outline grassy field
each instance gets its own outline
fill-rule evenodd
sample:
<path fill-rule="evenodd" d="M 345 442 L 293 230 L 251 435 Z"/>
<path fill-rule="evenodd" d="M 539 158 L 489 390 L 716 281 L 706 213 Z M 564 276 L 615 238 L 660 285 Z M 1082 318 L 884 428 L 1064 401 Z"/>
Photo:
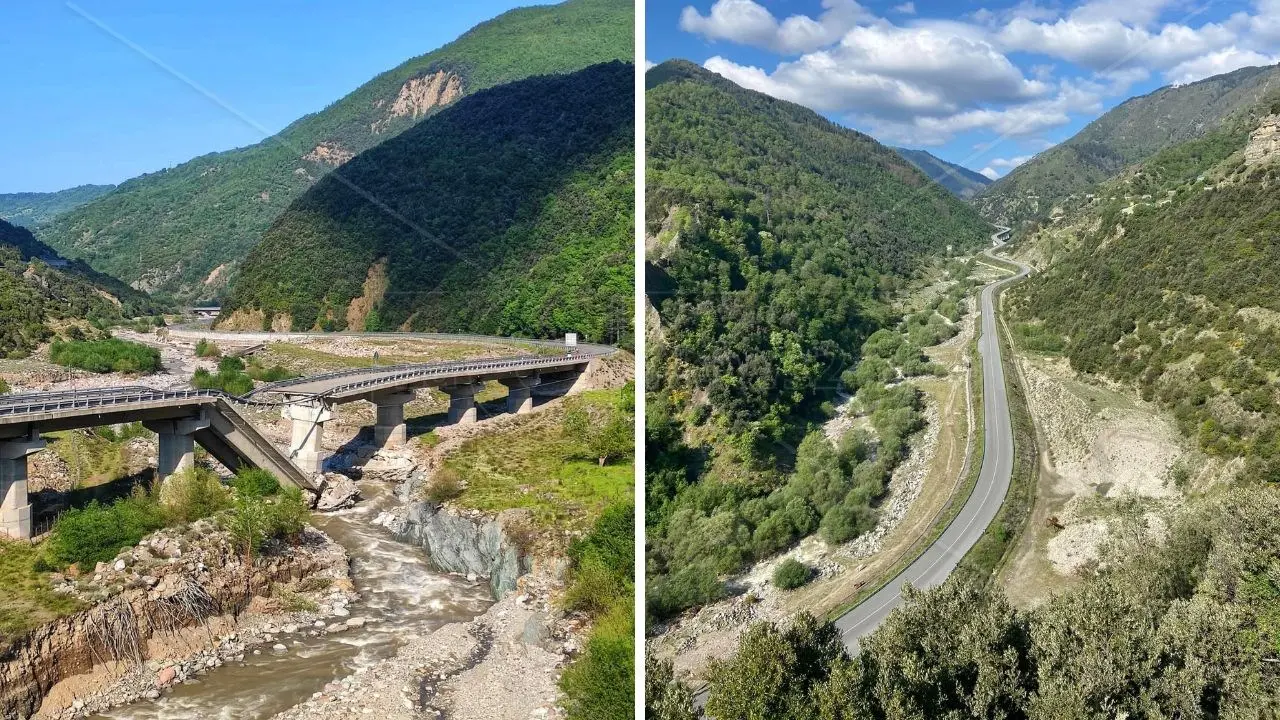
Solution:
<path fill-rule="evenodd" d="M 34 565 L 40 553 L 38 549 L 28 543 L 0 540 L 0 608 L 0 648 L 4 648 L 13 637 L 80 608 L 81 604 L 72 598 L 52 592 L 47 572 L 36 572 Z"/>
<path fill-rule="evenodd" d="M 633 492 L 634 466 L 632 458 L 600 467 L 583 443 L 561 431 L 563 409 L 536 413 L 512 431 L 487 434 L 467 441 L 445 459 L 445 467 L 456 472 L 467 484 L 458 503 L 490 513 L 512 508 L 528 508 L 541 526 L 572 530 L 585 530 L 607 505 L 630 497 Z M 620 396 L 617 390 L 589 391 L 568 399 L 566 403 L 582 403 L 599 412 L 607 412 L 617 407 Z"/>

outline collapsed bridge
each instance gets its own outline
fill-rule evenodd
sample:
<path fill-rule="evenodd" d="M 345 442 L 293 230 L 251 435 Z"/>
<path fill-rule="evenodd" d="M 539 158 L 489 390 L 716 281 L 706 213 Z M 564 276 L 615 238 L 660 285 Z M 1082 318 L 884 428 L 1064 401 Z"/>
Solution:
<path fill-rule="evenodd" d="M 353 369 L 267 384 L 240 398 L 217 390 L 159 390 L 142 386 L 0 395 L 0 536 L 31 538 L 32 511 L 27 488 L 27 457 L 47 447 L 42 433 L 125 423 L 140 422 L 159 436 L 157 477 L 165 478 L 194 464 L 194 450 L 197 443 L 233 472 L 243 467 L 260 467 L 304 489 L 317 492 L 324 456 L 322 445 L 323 428 L 336 405 L 365 400 L 378 407 L 373 442 L 380 447 L 395 447 L 407 441 L 404 407 L 419 389 L 435 388 L 449 395 L 448 423 L 469 423 L 477 420 L 475 396 L 487 381 L 498 381 L 508 388 L 507 410 L 516 414 L 532 411 L 533 395 L 561 395 L 575 390 L 590 361 L 614 351 L 606 346 L 579 345 L 576 350 L 556 355 L 532 355 Z M 236 405 L 276 406 L 293 424 L 288 451 L 280 450 L 236 409 Z"/>

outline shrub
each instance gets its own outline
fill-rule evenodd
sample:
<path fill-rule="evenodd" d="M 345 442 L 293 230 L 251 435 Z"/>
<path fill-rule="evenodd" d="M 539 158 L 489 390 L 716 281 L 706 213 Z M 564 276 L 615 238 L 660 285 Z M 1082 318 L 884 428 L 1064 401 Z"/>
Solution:
<path fill-rule="evenodd" d="M 300 536 L 309 517 L 309 510 L 300 488 L 291 485 L 281 489 L 268 507 L 266 532 L 268 537 L 292 542 Z"/>
<path fill-rule="evenodd" d="M 243 360 L 238 357 L 232 356 L 226 356 L 221 359 L 218 364 L 219 373 L 237 373 L 242 371 L 246 368 Z"/>
<path fill-rule="evenodd" d="M 9 393 L 11 390 L 10 386 L 7 383 L 3 378 L 0 378 L 0 395 Z"/>
<path fill-rule="evenodd" d="M 161 356 L 157 349 L 144 345 L 115 338 L 101 340 L 85 341 L 71 341 L 55 340 L 50 347 L 50 359 L 54 364 L 82 369 L 97 373 L 119 372 L 128 373 L 146 373 L 161 369 Z"/>
<path fill-rule="evenodd" d="M 238 472 L 231 483 L 238 495 L 253 497 L 263 497 L 277 494 L 281 488 L 280 482 L 273 474 L 260 468 L 244 468 Z"/>
<path fill-rule="evenodd" d="M 289 486 L 281 489 L 277 496 L 269 502 L 266 498 L 238 494 L 233 501 L 231 511 L 223 517 L 222 525 L 232 536 L 247 562 L 260 551 L 269 539 L 293 540 L 303 531 L 309 512 L 300 488 Z"/>
<path fill-rule="evenodd" d="M 606 615 L 597 622 L 587 641 L 584 655 L 565 670 L 559 682 L 565 696 L 566 717 L 570 720 L 623 720 L 634 717 L 634 614 L 630 603 L 623 599 L 614 604 Z"/>
<path fill-rule="evenodd" d="M 244 395 L 253 389 L 253 379 L 239 371 L 211 373 L 203 368 L 198 368 L 192 377 L 191 386 L 197 389 L 217 389 L 232 395 Z"/>
<path fill-rule="evenodd" d="M 435 504 L 441 504 L 461 496 L 464 490 L 461 478 L 457 471 L 447 467 L 442 467 L 435 474 L 425 491 L 426 499 Z"/>
<path fill-rule="evenodd" d="M 775 570 L 773 577 L 773 584 L 783 590 L 791 590 L 803 586 L 809 581 L 811 573 L 810 568 L 804 564 L 792 558 L 787 558 L 781 562 Z"/>
<path fill-rule="evenodd" d="M 220 348 L 214 343 L 205 339 L 200 339 L 195 346 L 195 353 L 197 357 L 205 358 L 218 357 L 221 355 Z"/>
<path fill-rule="evenodd" d="M 161 498 L 167 512 L 174 522 L 190 522 L 213 515 L 231 506 L 229 493 L 216 474 L 207 468 L 195 467 L 183 471 L 165 480 L 161 487 Z"/>
<path fill-rule="evenodd" d="M 54 524 L 48 544 L 49 556 L 62 567 L 75 564 L 87 572 L 97 563 L 111 561 L 122 548 L 133 546 L 147 534 L 168 524 L 166 511 L 139 486 L 130 497 L 121 499 L 110 505 L 103 505 L 94 500 L 82 508 L 66 511 Z"/>

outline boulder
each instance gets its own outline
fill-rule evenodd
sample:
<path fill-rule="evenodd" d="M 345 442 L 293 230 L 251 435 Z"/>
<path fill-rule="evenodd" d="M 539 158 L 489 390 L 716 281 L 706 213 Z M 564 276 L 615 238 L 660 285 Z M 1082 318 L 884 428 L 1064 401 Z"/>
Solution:
<path fill-rule="evenodd" d="M 360 497 L 360 491 L 355 482 L 345 476 L 334 474 L 325 474 L 321 490 L 316 506 L 316 510 L 323 512 L 333 511 L 352 507 Z"/>

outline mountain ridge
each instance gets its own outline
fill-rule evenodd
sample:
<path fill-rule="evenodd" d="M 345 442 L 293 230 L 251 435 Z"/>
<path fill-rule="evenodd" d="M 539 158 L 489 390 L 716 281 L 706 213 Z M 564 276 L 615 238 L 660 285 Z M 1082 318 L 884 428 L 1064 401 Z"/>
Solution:
<path fill-rule="evenodd" d="M 45 223 L 62 214 L 89 202 L 113 190 L 116 186 L 111 184 L 101 185 L 87 184 L 52 192 L 24 192 L 0 194 L 0 219 L 30 229 Z"/>
<path fill-rule="evenodd" d="M 404 133 L 354 157 L 339 176 L 327 177 L 297 199 L 275 222 L 248 258 L 225 304 L 220 327 L 300 329 L 408 329 L 553 336 L 572 330 L 593 341 L 625 342 L 630 323 L 633 167 L 633 65 L 614 61 L 566 74 L 533 77 L 483 90 L 461 100 Z"/>
<path fill-rule="evenodd" d="M 1172 145 L 1197 138 L 1215 129 L 1268 92 L 1280 86 L 1280 65 L 1243 68 L 1181 86 L 1165 86 L 1145 95 L 1130 98 L 1093 121 L 1073 137 L 1042 152 L 987 187 L 971 200 L 987 220 L 1015 228 L 1015 236 L 1028 224 L 1046 219 L 1063 200 L 1089 192 L 1094 185 Z"/>
<path fill-rule="evenodd" d="M 969 199 L 993 182 L 990 178 L 961 165 L 950 162 L 938 157 L 927 151 L 894 146 L 893 149 L 922 171 L 932 180 L 940 184 L 961 199 Z"/>
<path fill-rule="evenodd" d="M 515 9 L 481 24 L 449 43 L 380 74 L 318 112 L 302 116 L 279 133 L 255 145 L 200 156 L 177 166 L 128 180 L 108 194 L 61 217 L 39 230 L 41 239 L 64 254 L 83 258 L 95 267 L 140 288 L 184 300 L 210 299 L 221 295 L 235 275 L 239 263 L 288 204 L 334 168 L 472 92 L 533 75 L 575 71 L 599 62 L 632 57 L 632 5 L 622 0 L 568 0 L 562 4 Z"/>

